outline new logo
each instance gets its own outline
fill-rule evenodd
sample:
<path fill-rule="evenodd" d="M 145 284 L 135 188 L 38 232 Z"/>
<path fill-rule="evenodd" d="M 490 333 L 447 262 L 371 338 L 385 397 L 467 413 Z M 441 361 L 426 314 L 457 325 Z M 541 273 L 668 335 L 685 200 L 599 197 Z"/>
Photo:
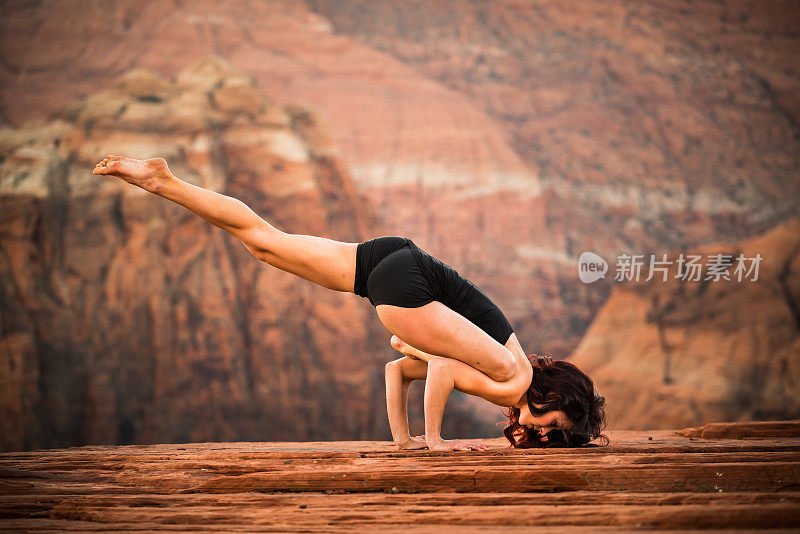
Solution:
<path fill-rule="evenodd" d="M 579 277 L 582 282 L 587 283 L 592 283 L 604 277 L 608 270 L 608 264 L 602 257 L 592 252 L 582 252 L 579 258 L 578 263 Z"/>

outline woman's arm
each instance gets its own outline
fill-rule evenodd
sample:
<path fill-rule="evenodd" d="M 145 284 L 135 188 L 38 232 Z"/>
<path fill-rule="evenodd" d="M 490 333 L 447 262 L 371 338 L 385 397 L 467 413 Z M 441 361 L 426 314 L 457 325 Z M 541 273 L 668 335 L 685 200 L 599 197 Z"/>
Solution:
<path fill-rule="evenodd" d="M 457 450 L 480 449 L 484 447 L 474 441 L 456 440 L 442 440 L 440 436 L 441 421 L 446 403 L 455 382 L 453 378 L 451 360 L 435 356 L 430 362 L 404 357 L 385 364 L 387 410 L 394 443 L 403 449 L 419 449 L 427 446 L 430 450 Z M 425 440 L 411 437 L 408 424 L 407 409 L 408 390 L 411 382 L 418 379 L 426 379 L 425 398 L 425 415 L 426 431 Z"/>
<path fill-rule="evenodd" d="M 426 447 L 426 442 L 411 437 L 408 424 L 407 409 L 408 390 L 411 382 L 417 379 L 424 379 L 426 375 L 427 365 L 424 361 L 404 357 L 387 363 L 385 368 L 386 390 L 387 412 L 394 443 L 404 449 Z"/>
<path fill-rule="evenodd" d="M 456 360 L 439 357 L 435 357 L 428 362 L 424 402 L 426 440 L 429 450 L 480 450 L 486 447 L 474 441 L 458 440 L 445 440 L 441 438 L 441 423 L 448 397 L 456 385 L 457 369 L 452 363 L 458 363 L 481 374 L 473 368 Z"/>
<path fill-rule="evenodd" d="M 406 406 L 408 396 L 402 397 L 397 392 L 403 391 L 399 385 L 389 385 L 402 383 L 404 373 L 408 378 L 408 383 L 415 379 L 426 379 L 425 404 L 426 442 L 431 450 L 447 450 L 480 448 L 479 443 L 460 440 L 442 440 L 441 435 L 441 423 L 447 400 L 453 389 L 483 398 L 504 408 L 517 402 L 529 385 L 521 383 L 522 377 L 505 382 L 497 382 L 478 370 L 458 360 L 430 355 L 407 344 L 395 336 L 392 335 L 391 346 L 408 357 L 387 364 L 387 405 L 390 421 L 395 442 L 411 439 L 408 430 Z"/>

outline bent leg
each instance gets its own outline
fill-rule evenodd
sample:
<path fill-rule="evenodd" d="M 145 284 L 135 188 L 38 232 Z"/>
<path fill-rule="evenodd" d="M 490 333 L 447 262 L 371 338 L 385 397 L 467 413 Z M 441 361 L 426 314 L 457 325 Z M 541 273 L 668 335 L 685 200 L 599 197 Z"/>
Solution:
<path fill-rule="evenodd" d="M 401 340 L 420 351 L 413 355 L 423 360 L 428 355 L 447 357 L 458 360 L 482 372 L 496 381 L 503 382 L 511 379 L 516 373 L 516 359 L 509 349 L 501 345 L 489 335 L 467 319 L 438 301 L 434 301 L 417 308 L 406 308 L 384 304 L 376 305 L 376 310 L 382 323 Z"/>

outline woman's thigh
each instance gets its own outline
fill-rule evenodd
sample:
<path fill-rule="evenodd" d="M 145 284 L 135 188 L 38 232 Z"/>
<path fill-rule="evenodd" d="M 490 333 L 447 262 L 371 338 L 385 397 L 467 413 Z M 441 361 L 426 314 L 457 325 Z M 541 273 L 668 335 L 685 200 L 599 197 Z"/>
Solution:
<path fill-rule="evenodd" d="M 485 332 L 464 317 L 437 300 L 416 308 L 407 308 L 384 304 L 375 307 L 379 317 L 388 330 L 410 345 L 422 351 L 438 356 L 448 357 L 464 362 L 497 381 L 506 381 L 512 378 L 516 366 L 513 354 Z"/>
<path fill-rule="evenodd" d="M 269 236 L 268 245 L 263 247 L 259 255 L 260 259 L 275 267 L 330 289 L 346 292 L 353 292 L 355 279 L 356 255 L 358 243 L 342 242 L 320 237 L 276 232 Z"/>

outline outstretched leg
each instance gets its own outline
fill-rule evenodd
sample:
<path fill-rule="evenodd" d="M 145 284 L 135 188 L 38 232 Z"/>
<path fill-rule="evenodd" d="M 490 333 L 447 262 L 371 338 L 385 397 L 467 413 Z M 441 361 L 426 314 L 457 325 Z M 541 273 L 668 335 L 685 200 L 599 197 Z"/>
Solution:
<path fill-rule="evenodd" d="M 260 217 L 241 201 L 179 180 L 172 174 L 163 158 L 140 160 L 109 155 L 96 166 L 92 174 L 115 176 L 155 194 L 176 202 L 218 227 L 237 237 L 253 255 L 273 266 L 330 289 L 346 292 L 353 292 L 354 288 L 357 243 L 346 243 L 320 237 L 290 234 L 280 231 Z"/>

